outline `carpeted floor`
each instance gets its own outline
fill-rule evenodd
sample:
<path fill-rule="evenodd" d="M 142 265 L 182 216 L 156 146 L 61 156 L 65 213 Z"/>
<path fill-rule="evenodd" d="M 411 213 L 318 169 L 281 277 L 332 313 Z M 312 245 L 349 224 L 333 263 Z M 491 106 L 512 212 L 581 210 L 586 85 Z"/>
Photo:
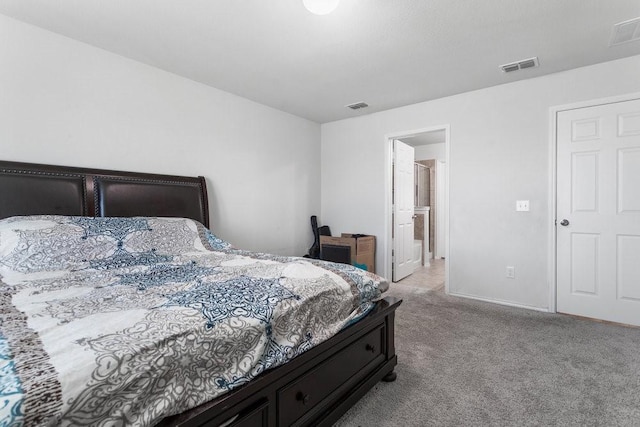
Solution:
<path fill-rule="evenodd" d="M 396 371 L 398 378 L 394 383 L 380 383 L 336 423 L 337 427 L 364 426 L 552 426 L 640 426 L 640 329 L 619 326 L 558 315 L 537 312 L 448 296 L 441 292 L 394 284 L 389 293 L 405 300 L 397 312 L 396 329 L 396 349 L 399 361 Z"/>

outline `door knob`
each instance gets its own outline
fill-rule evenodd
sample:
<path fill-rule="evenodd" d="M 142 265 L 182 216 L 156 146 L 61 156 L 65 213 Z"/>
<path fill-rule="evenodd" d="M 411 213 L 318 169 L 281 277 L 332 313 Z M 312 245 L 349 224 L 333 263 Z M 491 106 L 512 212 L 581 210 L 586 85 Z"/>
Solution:
<path fill-rule="evenodd" d="M 570 223 L 567 219 L 563 219 L 560 223 L 560 225 L 564 226 L 568 226 Z"/>

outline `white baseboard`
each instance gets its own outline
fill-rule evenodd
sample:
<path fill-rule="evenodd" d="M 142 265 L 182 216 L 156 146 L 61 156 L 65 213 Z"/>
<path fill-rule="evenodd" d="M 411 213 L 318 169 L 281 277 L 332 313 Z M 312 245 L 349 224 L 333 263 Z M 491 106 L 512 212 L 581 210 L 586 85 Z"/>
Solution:
<path fill-rule="evenodd" d="M 465 294 L 459 293 L 450 292 L 448 295 L 470 299 L 491 303 L 507 306 L 527 309 L 530 310 L 542 312 L 550 312 L 549 308 L 544 308 L 532 306 L 495 299 L 492 299 Z"/>

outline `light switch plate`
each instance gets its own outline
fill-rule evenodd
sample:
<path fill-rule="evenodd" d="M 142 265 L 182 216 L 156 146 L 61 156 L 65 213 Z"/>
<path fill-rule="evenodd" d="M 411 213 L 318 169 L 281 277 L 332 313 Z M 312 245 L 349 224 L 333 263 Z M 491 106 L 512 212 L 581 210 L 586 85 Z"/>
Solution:
<path fill-rule="evenodd" d="M 515 278 L 515 267 L 513 266 L 507 266 L 506 269 L 506 277 L 509 278 Z"/>
<path fill-rule="evenodd" d="M 529 205 L 529 200 L 517 200 L 516 203 L 516 211 L 528 211 L 530 210 Z"/>

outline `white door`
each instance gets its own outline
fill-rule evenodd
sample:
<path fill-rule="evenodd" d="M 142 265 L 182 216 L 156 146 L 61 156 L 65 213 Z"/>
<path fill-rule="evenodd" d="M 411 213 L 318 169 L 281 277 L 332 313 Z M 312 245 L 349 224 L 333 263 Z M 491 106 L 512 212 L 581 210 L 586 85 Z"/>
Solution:
<path fill-rule="evenodd" d="M 557 120 L 557 311 L 583 316 L 636 325 L 640 325 L 640 99 L 559 112 Z"/>
<path fill-rule="evenodd" d="M 393 208 L 393 282 L 398 281 L 412 273 L 415 266 L 413 246 L 414 240 L 414 148 L 394 139 Z"/>

